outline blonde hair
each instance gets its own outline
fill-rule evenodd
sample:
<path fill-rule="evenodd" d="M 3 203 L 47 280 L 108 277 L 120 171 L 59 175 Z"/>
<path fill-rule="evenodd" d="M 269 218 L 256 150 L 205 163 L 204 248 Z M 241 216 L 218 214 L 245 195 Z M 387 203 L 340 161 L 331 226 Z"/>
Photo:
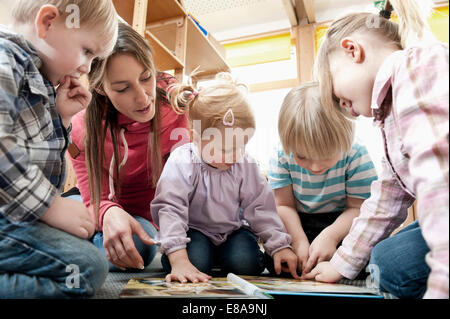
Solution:
<path fill-rule="evenodd" d="M 99 32 L 100 38 L 109 40 L 106 47 L 107 52 L 111 51 L 117 39 L 118 17 L 114 6 L 112 0 L 16 0 L 12 12 L 13 23 L 17 25 L 33 22 L 39 10 L 45 5 L 53 5 L 58 9 L 62 18 L 65 19 L 72 13 L 69 6 L 74 5 L 78 7 L 80 16 L 79 17 L 80 27 L 93 29 Z"/>
<path fill-rule="evenodd" d="M 194 120 L 201 120 L 201 134 L 205 129 L 213 127 L 218 128 L 224 127 L 223 121 L 225 117 L 227 122 L 230 121 L 227 111 L 231 110 L 234 116 L 234 127 L 247 128 L 255 128 L 255 120 L 248 100 L 242 89 L 247 87 L 243 84 L 234 81 L 230 73 L 222 72 L 217 74 L 215 78 L 216 83 L 201 89 L 197 92 L 193 86 L 177 84 L 170 86 L 167 91 L 169 99 L 174 110 L 178 114 L 187 114 L 191 125 Z"/>
<path fill-rule="evenodd" d="M 89 75 L 89 83 L 92 99 L 85 112 L 86 134 L 85 138 L 86 152 L 86 163 L 89 179 L 91 203 L 97 217 L 99 207 L 102 181 L 102 170 L 105 165 L 105 138 L 108 130 L 111 136 L 114 158 L 116 159 L 114 169 L 114 184 L 116 188 L 116 194 L 120 194 L 120 173 L 119 164 L 123 160 L 119 150 L 119 137 L 118 112 L 107 96 L 100 94 L 95 89 L 101 88 L 105 78 L 108 63 L 112 57 L 121 54 L 130 54 L 155 77 L 158 72 L 155 68 L 151 49 L 145 39 L 132 28 L 124 23 L 119 23 L 118 38 L 112 53 L 106 60 L 94 60 Z M 155 115 L 151 121 L 152 128 L 148 140 L 148 156 L 147 160 L 151 160 L 152 176 L 150 177 L 151 185 L 155 187 L 162 171 L 163 163 L 160 145 L 160 133 L 161 121 L 159 104 L 165 97 L 165 91 L 157 86 L 156 90 Z"/>
<path fill-rule="evenodd" d="M 352 146 L 354 137 L 354 123 L 340 112 L 333 110 L 329 111 L 322 107 L 321 103 L 319 85 L 317 82 L 310 82 L 293 88 L 284 99 L 279 115 L 278 124 L 278 130 L 282 146 L 287 155 L 291 153 L 297 154 L 300 153 L 309 159 L 320 160 L 328 159 L 338 152 L 346 152 L 350 150 Z"/>
<path fill-rule="evenodd" d="M 341 108 L 336 104 L 337 100 L 333 93 L 333 87 L 330 68 L 330 55 L 340 47 L 341 40 L 349 36 L 356 34 L 364 34 L 377 36 L 383 38 L 386 42 L 386 44 L 397 48 L 400 50 L 408 46 L 409 43 L 422 39 L 425 33 L 428 28 L 427 17 L 431 12 L 432 8 L 432 4 L 431 0 L 420 0 L 420 4 L 417 0 L 387 0 L 385 10 L 389 11 L 393 11 L 399 16 L 399 25 L 379 15 L 368 13 L 352 13 L 334 21 L 330 26 L 327 32 L 319 50 L 315 65 L 315 77 L 320 83 L 322 103 L 325 107 L 329 108 L 337 106 L 339 110 L 347 116 L 351 117 L 346 110 Z"/>

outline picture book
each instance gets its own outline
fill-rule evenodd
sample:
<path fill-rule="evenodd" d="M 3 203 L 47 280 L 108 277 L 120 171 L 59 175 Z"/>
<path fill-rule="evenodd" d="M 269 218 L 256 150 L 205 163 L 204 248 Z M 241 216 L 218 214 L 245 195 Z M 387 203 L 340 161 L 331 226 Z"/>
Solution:
<path fill-rule="evenodd" d="M 384 298 L 375 289 L 344 284 L 336 283 L 323 283 L 314 281 L 262 276 L 234 276 L 239 278 L 248 285 L 256 288 L 251 292 L 243 285 L 238 282 L 228 280 L 226 277 L 214 278 L 205 283 L 183 283 L 175 282 L 167 283 L 164 278 L 134 278 L 130 280 L 120 294 L 120 298 L 261 298 L 262 295 L 268 298 L 279 295 L 292 295 L 337 297 Z"/>

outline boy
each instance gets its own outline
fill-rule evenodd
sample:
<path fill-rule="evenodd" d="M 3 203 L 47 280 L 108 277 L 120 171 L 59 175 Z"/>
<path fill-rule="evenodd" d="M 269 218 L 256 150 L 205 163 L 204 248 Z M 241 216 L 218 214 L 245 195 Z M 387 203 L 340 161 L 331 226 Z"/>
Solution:
<path fill-rule="evenodd" d="M 348 232 L 354 218 L 358 216 L 361 204 L 370 194 L 370 185 L 377 177 L 374 166 L 365 147 L 354 142 L 354 124 L 339 114 L 329 113 L 321 107 L 318 83 L 308 83 L 292 89 L 286 97 L 280 110 L 278 128 L 282 146 L 271 160 L 268 172 L 269 183 L 274 191 L 278 212 L 288 232 L 292 236 L 294 250 L 298 258 L 298 270 L 303 274 L 308 273 L 317 263 L 331 258 L 342 240 Z"/>
<path fill-rule="evenodd" d="M 59 298 L 92 296 L 105 280 L 107 273 L 107 261 L 87 239 L 93 235 L 95 227 L 89 212 L 83 204 L 58 196 L 64 185 L 65 173 L 65 153 L 71 128 L 70 122 L 73 115 L 88 105 L 91 95 L 81 84 L 78 78 L 89 71 L 92 60 L 111 51 L 117 36 L 117 17 L 111 0 L 18 0 L 14 8 L 12 30 L 0 25 L 0 236 L 0 298 Z"/>

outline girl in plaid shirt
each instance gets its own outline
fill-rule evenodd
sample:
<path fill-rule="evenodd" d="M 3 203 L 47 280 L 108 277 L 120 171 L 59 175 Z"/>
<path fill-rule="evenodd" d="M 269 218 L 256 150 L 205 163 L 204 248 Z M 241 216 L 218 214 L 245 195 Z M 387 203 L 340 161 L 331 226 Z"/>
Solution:
<path fill-rule="evenodd" d="M 348 235 L 330 261 L 318 264 L 306 277 L 322 281 L 336 281 L 343 277 L 354 278 L 369 259 L 375 281 L 379 282 L 380 288 L 399 297 L 449 298 L 448 258 L 449 240 L 449 122 L 449 58 L 448 45 L 424 39 L 427 29 L 425 1 L 401 0 L 390 0 L 379 16 L 366 13 L 350 14 L 336 21 L 330 26 L 318 56 L 317 67 L 325 107 L 345 109 L 354 117 L 361 115 L 374 118 L 375 122 L 381 129 L 384 142 L 385 156 L 382 175 L 371 185 L 371 197 L 362 204 L 360 217 L 356 218 Z M 394 236 L 384 239 L 407 218 L 407 209 L 417 200 L 418 220 Z M 399 17 L 400 25 L 393 23 L 389 20 L 391 11 L 395 11 Z M 421 45 L 410 45 L 415 38 L 422 40 Z"/>

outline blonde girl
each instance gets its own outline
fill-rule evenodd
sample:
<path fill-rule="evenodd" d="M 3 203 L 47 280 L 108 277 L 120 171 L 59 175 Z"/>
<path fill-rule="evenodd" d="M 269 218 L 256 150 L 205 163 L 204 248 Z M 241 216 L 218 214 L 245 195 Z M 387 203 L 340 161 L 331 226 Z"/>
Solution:
<path fill-rule="evenodd" d="M 333 108 L 336 100 L 353 117 L 361 115 L 374 118 L 375 124 L 380 126 L 384 144 L 385 155 L 381 177 L 371 186 L 371 197 L 362 204 L 360 216 L 355 220 L 348 236 L 329 262 L 319 264 L 308 277 L 323 281 L 335 281 L 342 277 L 353 278 L 371 257 L 369 268 L 373 271 L 372 276 L 382 289 L 400 297 L 448 298 L 449 286 L 448 270 L 449 214 L 449 143 L 448 136 L 449 98 L 448 94 L 449 74 L 449 56 L 448 45 L 424 38 L 427 33 L 427 1 L 401 0 L 388 0 L 380 16 L 365 13 L 351 14 L 333 22 L 320 49 L 317 62 L 318 78 L 320 82 L 324 107 Z M 406 218 L 408 208 L 417 200 L 417 221 L 394 236 L 386 239 Z M 400 24 L 393 23 L 389 18 L 392 10 L 398 15 Z"/>
<path fill-rule="evenodd" d="M 169 89 L 172 104 L 178 112 L 188 114 L 193 142 L 177 148 L 170 156 L 159 180 L 155 197 L 151 204 L 152 215 L 160 230 L 160 238 L 163 255 L 161 261 L 167 274 L 166 281 L 194 282 L 210 280 L 213 268 L 219 268 L 222 274 L 230 272 L 244 275 L 260 275 L 265 267 L 265 258 L 258 245 L 258 236 L 262 239 L 266 251 L 274 260 L 274 265 L 276 272 L 289 271 L 296 279 L 296 257 L 291 248 L 291 240 L 277 214 L 273 195 L 256 163 L 245 151 L 245 145 L 254 133 L 255 121 L 248 101 L 239 86 L 232 81 L 230 74 L 220 73 L 215 84 L 197 91 L 191 86 L 175 86 Z"/>

